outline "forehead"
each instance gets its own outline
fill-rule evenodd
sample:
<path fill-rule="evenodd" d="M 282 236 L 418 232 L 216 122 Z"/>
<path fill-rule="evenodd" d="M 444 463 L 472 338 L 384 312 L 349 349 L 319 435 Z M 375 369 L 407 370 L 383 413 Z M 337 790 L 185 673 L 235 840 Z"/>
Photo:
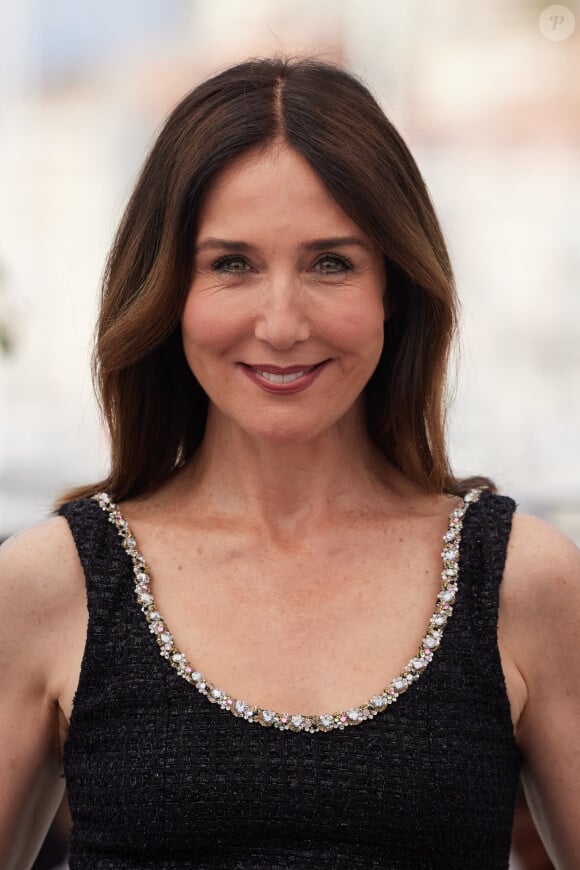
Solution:
<path fill-rule="evenodd" d="M 198 220 L 199 233 L 224 232 L 229 227 L 235 228 L 270 225 L 272 229 L 292 225 L 307 232 L 310 227 L 318 233 L 326 226 L 328 233 L 353 232 L 358 229 L 337 203 L 314 170 L 303 156 L 285 144 L 277 143 L 265 149 L 253 149 L 230 163 L 218 172 L 209 183 L 201 202 Z"/>

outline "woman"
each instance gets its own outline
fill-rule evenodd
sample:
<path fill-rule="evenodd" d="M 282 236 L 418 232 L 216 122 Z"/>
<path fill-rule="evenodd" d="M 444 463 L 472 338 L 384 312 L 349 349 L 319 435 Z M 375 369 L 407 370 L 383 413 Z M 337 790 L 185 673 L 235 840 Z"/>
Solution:
<path fill-rule="evenodd" d="M 62 756 L 73 818 L 71 868 L 276 867 L 507 868 L 512 817 L 521 756 L 530 798 L 557 867 L 576 868 L 580 851 L 580 665 L 573 649 L 580 625 L 580 557 L 571 543 L 536 519 L 513 515 L 514 502 L 450 474 L 443 436 L 444 378 L 456 310 L 452 271 L 427 191 L 407 148 L 365 88 L 344 71 L 312 61 L 264 60 L 241 64 L 200 85 L 174 110 L 150 154 L 115 241 L 105 278 L 96 351 L 96 377 L 113 447 L 110 477 L 67 495 L 59 516 L 13 540 L 3 551 L 2 867 L 26 867 L 63 791 Z"/>

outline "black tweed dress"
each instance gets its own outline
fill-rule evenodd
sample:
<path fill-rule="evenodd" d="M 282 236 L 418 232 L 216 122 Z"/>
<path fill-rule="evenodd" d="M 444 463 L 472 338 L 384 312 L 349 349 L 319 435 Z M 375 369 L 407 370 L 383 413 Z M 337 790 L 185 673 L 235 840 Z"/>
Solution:
<path fill-rule="evenodd" d="M 61 509 L 71 528 L 86 576 L 89 611 L 88 636 L 65 755 L 64 767 L 73 821 L 70 870 L 168 870 L 172 868 L 300 868 L 306 870 L 355 870 L 360 867 L 406 870 L 499 870 L 508 868 L 513 810 L 520 766 L 497 644 L 498 599 L 514 505 L 510 499 L 486 493 L 465 512 L 459 558 L 459 590 L 441 642 L 424 673 L 392 705 L 360 725 L 326 733 L 298 733 L 267 728 L 235 717 L 209 702 L 164 659 L 135 598 L 133 564 L 108 516 L 93 499 L 70 503 Z"/>

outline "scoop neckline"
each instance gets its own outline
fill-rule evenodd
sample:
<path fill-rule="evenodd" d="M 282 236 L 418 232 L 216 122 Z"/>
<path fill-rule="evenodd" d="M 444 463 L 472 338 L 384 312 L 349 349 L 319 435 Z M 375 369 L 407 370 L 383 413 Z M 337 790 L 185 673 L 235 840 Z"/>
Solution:
<path fill-rule="evenodd" d="M 238 718 L 282 731 L 321 733 L 339 730 L 370 720 L 396 702 L 427 670 L 441 644 L 446 626 L 451 618 L 459 589 L 459 550 L 464 517 L 470 505 L 477 502 L 483 492 L 483 488 L 473 488 L 461 499 L 461 504 L 453 508 L 449 515 L 447 528 L 443 536 L 441 581 L 434 609 L 416 652 L 399 674 L 368 700 L 347 710 L 312 715 L 301 713 L 277 712 L 270 708 L 263 708 L 230 694 L 205 678 L 176 646 L 170 629 L 158 609 L 151 588 L 151 572 L 145 556 L 141 553 L 128 523 L 118 506 L 105 491 L 97 494 L 92 498 L 106 514 L 121 538 L 121 545 L 132 561 L 136 602 L 145 616 L 145 623 L 155 638 L 161 655 L 175 671 L 209 701 Z"/>

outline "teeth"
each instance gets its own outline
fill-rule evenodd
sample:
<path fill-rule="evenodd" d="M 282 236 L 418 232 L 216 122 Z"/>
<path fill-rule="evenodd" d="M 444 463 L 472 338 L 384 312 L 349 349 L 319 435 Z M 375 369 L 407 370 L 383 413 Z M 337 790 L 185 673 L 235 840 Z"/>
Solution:
<path fill-rule="evenodd" d="M 272 383 L 279 384 L 288 383 L 296 380 L 304 375 L 305 370 L 289 374 L 282 375 L 256 370 L 260 376 Z"/>

